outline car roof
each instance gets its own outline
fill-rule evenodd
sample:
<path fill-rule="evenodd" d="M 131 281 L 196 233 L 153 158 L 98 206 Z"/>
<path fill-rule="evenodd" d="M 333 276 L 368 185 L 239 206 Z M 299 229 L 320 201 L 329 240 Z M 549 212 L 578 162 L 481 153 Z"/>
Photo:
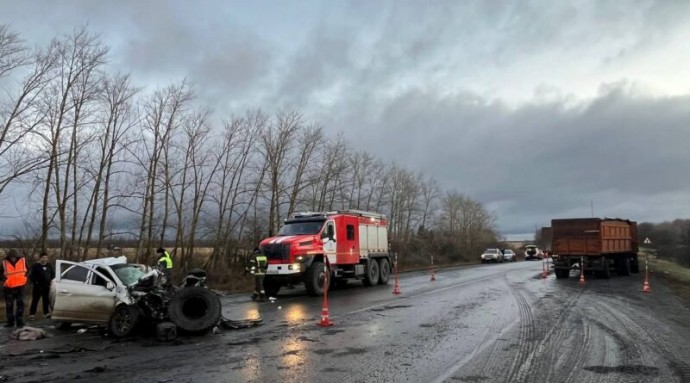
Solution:
<path fill-rule="evenodd" d="M 119 257 L 107 257 L 84 261 L 83 263 L 101 265 L 109 266 L 111 265 L 122 264 L 126 264 L 127 260 L 126 256 L 121 256 Z"/>

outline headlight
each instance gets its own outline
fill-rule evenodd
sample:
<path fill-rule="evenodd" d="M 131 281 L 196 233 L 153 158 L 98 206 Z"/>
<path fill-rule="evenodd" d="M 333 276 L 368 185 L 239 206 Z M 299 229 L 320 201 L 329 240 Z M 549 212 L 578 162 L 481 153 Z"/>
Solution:
<path fill-rule="evenodd" d="M 288 266 L 288 270 L 299 271 L 301 266 L 301 264 L 297 263 L 289 265 Z"/>
<path fill-rule="evenodd" d="M 296 261 L 300 262 L 305 258 L 302 256 L 297 256 L 296 259 Z"/>

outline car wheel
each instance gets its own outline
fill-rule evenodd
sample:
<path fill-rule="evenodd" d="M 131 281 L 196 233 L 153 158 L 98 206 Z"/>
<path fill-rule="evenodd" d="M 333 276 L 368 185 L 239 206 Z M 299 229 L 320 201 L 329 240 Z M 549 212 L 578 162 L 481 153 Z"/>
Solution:
<path fill-rule="evenodd" d="M 168 309 L 168 313 L 170 320 L 182 330 L 194 333 L 202 333 L 211 329 L 220 322 L 222 309 L 220 300 L 218 296 L 210 290 L 199 287 L 188 287 L 180 290 L 171 300 Z"/>
<path fill-rule="evenodd" d="M 122 304 L 116 307 L 111 317 L 109 328 L 111 333 L 116 337 L 125 337 L 130 335 L 136 327 L 139 321 L 139 310 L 134 306 Z"/>

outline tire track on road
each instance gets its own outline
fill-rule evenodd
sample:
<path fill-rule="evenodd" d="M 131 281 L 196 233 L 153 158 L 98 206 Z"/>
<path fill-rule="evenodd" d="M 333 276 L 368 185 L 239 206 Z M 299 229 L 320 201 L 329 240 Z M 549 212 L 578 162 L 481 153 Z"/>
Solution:
<path fill-rule="evenodd" d="M 640 314 L 632 313 L 632 315 L 626 314 L 620 309 L 615 310 L 624 315 L 629 321 L 628 325 L 633 325 L 644 335 L 648 338 L 666 360 L 668 365 L 674 372 L 677 377 L 680 378 L 680 382 L 690 382 L 690 364 L 685 361 L 688 355 L 681 355 L 670 346 L 669 342 L 656 331 L 649 331 L 642 322 L 642 318 L 636 317 Z M 638 335 L 632 333 L 629 329 L 630 334 L 639 339 Z M 613 302 L 609 302 L 608 306 L 615 305 Z M 612 311 L 607 306 L 607 310 Z"/>
<path fill-rule="evenodd" d="M 542 381 L 549 382 L 548 378 L 551 374 L 553 369 L 552 360 L 538 356 L 546 354 L 551 355 L 557 351 L 567 339 L 568 332 L 566 327 L 562 325 L 565 321 L 566 317 L 570 315 L 574 306 L 578 303 L 583 292 L 579 291 L 561 310 L 555 318 L 547 321 L 548 330 L 540 333 L 539 328 L 534 327 L 534 320 L 532 317 L 534 332 L 534 338 L 530 343 L 534 343 L 527 348 L 528 354 L 522 358 L 522 362 L 516 364 L 516 368 L 509 375 L 507 381 L 527 382 Z M 578 349 L 577 354 L 586 352 L 586 350 Z M 584 347 L 587 345 L 579 343 L 577 347 Z"/>
<path fill-rule="evenodd" d="M 518 355 L 514 358 L 510 368 L 507 381 L 513 381 L 517 378 L 516 376 L 520 370 L 520 368 L 526 361 L 528 357 L 534 350 L 536 346 L 534 336 L 535 338 L 534 318 L 530 307 L 524 296 L 515 289 L 511 288 L 511 292 L 517 304 L 519 312 L 520 328 L 518 340 Z"/>

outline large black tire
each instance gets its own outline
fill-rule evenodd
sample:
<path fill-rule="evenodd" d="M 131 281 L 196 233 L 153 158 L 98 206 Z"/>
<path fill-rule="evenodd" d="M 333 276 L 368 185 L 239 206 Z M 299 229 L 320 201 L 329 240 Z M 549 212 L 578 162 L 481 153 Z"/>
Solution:
<path fill-rule="evenodd" d="M 116 307 L 111 316 L 109 327 L 110 332 L 116 337 L 120 338 L 131 335 L 139 323 L 140 312 L 136 306 L 120 304 Z"/>
<path fill-rule="evenodd" d="M 314 261 L 311 265 L 307 270 L 305 277 L 305 287 L 308 294 L 312 296 L 319 296 L 323 295 L 325 283 L 324 264 L 319 261 Z"/>
<path fill-rule="evenodd" d="M 199 287 L 189 287 L 179 290 L 169 303 L 168 310 L 168 314 L 172 322 L 181 329 L 188 332 L 199 333 L 205 332 L 211 329 L 220 321 L 222 308 L 220 300 L 218 296 L 210 290 Z"/>
<path fill-rule="evenodd" d="M 383 285 L 384 285 L 388 284 L 390 277 L 390 273 L 391 269 L 389 261 L 387 258 L 380 258 L 379 261 L 379 279 L 378 284 Z"/>
<path fill-rule="evenodd" d="M 283 285 L 279 282 L 271 278 L 265 278 L 264 281 L 264 290 L 267 297 L 276 297 L 282 286 Z"/>
<path fill-rule="evenodd" d="M 566 269 L 555 269 L 556 278 L 559 279 L 565 279 L 569 277 L 570 270 Z"/>
<path fill-rule="evenodd" d="M 376 259 L 371 258 L 368 262 L 367 268 L 367 272 L 363 280 L 364 286 L 372 286 L 376 285 L 379 281 L 380 274 L 379 269 L 379 265 Z"/>

